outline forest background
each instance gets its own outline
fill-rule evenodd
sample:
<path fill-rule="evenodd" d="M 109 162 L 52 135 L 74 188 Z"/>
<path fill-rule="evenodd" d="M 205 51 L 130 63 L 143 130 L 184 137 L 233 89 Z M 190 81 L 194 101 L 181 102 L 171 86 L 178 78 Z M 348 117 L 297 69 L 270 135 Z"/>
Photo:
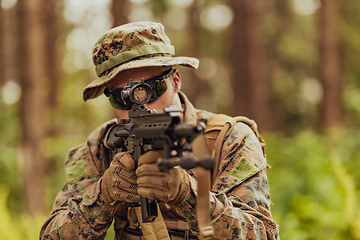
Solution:
<path fill-rule="evenodd" d="M 106 31 L 112 27 L 131 21 L 148 20 L 162 22 L 179 56 L 192 56 L 200 59 L 199 70 L 179 68 L 183 81 L 183 90 L 196 107 L 218 113 L 248 116 L 256 121 L 266 142 L 267 159 L 272 168 L 268 169 L 273 217 L 280 226 L 281 239 L 303 240 L 308 239 L 360 239 L 360 161 L 360 69 L 358 65 L 360 53 L 360 0 L 227 0 L 0 0 L 0 239 L 37 239 L 42 224 L 50 213 L 55 196 L 66 181 L 64 162 L 69 149 L 85 141 L 89 133 L 102 123 L 114 116 L 105 96 L 83 103 L 81 89 L 96 77 L 91 58 L 93 44 Z M 110 229 L 106 239 L 112 239 L 114 233 Z"/>

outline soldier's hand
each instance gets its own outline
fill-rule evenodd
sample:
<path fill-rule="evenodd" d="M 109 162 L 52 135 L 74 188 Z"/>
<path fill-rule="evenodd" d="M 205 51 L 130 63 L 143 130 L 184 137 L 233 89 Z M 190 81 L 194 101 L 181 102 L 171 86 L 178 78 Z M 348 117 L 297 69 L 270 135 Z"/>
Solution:
<path fill-rule="evenodd" d="M 174 205 L 180 203 L 184 199 L 188 192 L 190 187 L 190 181 L 189 176 L 185 170 L 179 167 L 175 167 L 167 171 L 163 171 L 163 172 L 159 170 L 156 163 L 158 159 L 163 157 L 163 151 L 150 151 L 141 156 L 138 162 L 139 166 L 136 171 L 138 178 L 137 182 L 138 184 L 138 192 L 141 196 L 152 199 L 160 201 Z"/>
<path fill-rule="evenodd" d="M 138 177 L 134 171 L 135 166 L 135 162 L 130 153 L 126 152 L 122 152 L 115 155 L 109 167 L 104 174 L 101 184 L 101 195 L 106 201 L 111 202 L 115 201 L 138 202 L 140 201 L 140 197 L 137 192 L 138 186 L 136 181 Z"/>

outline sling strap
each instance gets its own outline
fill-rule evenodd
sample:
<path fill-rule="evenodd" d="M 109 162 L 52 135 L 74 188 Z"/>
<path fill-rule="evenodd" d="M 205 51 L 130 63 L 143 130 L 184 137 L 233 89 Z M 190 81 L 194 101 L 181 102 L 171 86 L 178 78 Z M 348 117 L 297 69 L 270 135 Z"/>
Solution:
<path fill-rule="evenodd" d="M 136 216 L 139 223 L 145 240 L 155 240 L 153 239 L 162 240 L 170 240 L 170 238 L 163 218 L 158 206 L 157 207 L 158 211 L 158 215 L 153 222 L 148 222 L 146 223 L 142 222 L 141 209 L 140 207 L 135 207 Z"/>
<path fill-rule="evenodd" d="M 210 184 L 211 180 L 211 175 L 210 171 L 199 166 L 191 170 L 196 177 L 198 184 L 198 190 L 196 198 L 196 211 L 198 223 L 199 233 L 199 240 L 211 240 L 213 233 L 213 229 L 210 225 L 210 192 L 211 188 Z M 192 144 L 193 152 L 194 156 L 199 160 L 203 159 L 207 157 L 211 157 L 209 153 L 205 135 L 201 134 L 193 140 Z"/>

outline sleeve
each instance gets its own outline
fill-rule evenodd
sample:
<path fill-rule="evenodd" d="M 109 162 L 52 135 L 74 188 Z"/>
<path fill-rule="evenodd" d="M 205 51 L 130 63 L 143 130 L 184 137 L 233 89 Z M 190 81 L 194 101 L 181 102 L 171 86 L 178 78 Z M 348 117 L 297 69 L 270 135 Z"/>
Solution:
<path fill-rule="evenodd" d="M 78 146 L 71 150 L 65 162 L 66 168 L 67 182 L 57 196 L 54 203 L 51 214 L 41 228 L 40 239 L 102 239 L 105 237 L 107 230 L 111 224 L 117 206 L 102 200 L 100 196 L 100 184 L 102 180 L 102 176 L 106 169 L 104 156 L 99 149 L 98 141 L 91 139 L 97 139 L 89 137 L 87 143 Z"/>
<path fill-rule="evenodd" d="M 211 210 L 211 225 L 214 230 L 213 239 L 270 239 L 274 240 L 278 239 L 278 227 L 272 218 L 270 210 L 270 199 L 269 188 L 266 173 L 266 160 L 263 156 L 260 144 L 255 135 L 249 127 L 242 123 L 238 123 L 229 130 L 224 140 L 221 152 L 219 171 L 210 194 Z M 175 207 L 182 213 L 187 220 L 191 229 L 194 233 L 198 231 L 197 223 L 196 206 L 197 182 L 192 177 L 191 186 L 191 190 L 184 200 Z"/>

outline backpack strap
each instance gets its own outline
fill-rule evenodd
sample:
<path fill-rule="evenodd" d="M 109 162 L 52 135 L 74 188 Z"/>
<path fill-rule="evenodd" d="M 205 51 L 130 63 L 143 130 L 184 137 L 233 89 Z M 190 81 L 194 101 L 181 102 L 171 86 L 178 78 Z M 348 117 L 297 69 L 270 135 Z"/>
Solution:
<path fill-rule="evenodd" d="M 205 136 L 201 135 L 194 139 L 192 143 L 193 149 L 193 154 L 200 160 L 211 152 L 214 159 L 215 165 L 212 173 L 212 177 L 211 179 L 210 171 L 206 170 L 201 167 L 197 167 L 191 170 L 198 182 L 198 190 L 196 196 L 197 205 L 196 203 L 197 216 L 199 231 L 199 240 L 210 240 L 213 235 L 213 229 L 210 224 L 210 197 L 209 193 L 217 175 L 220 162 L 220 156 L 224 138 L 231 127 L 232 127 L 238 122 L 243 122 L 251 128 L 262 145 L 263 154 L 265 151 L 265 144 L 257 130 L 257 126 L 255 122 L 245 117 L 239 117 L 233 118 L 229 116 L 221 114 L 218 114 L 211 119 L 207 125 L 205 131 Z"/>
<path fill-rule="evenodd" d="M 265 143 L 257 129 L 257 125 L 254 120 L 252 120 L 246 117 L 240 116 L 234 118 L 223 114 L 218 114 L 209 121 L 205 130 L 205 134 L 208 146 L 209 152 L 213 154 L 215 164 L 214 169 L 212 175 L 212 185 L 213 185 L 217 176 L 220 163 L 220 157 L 224 139 L 229 129 L 234 126 L 237 122 L 241 122 L 249 126 L 252 130 L 258 139 L 260 143 L 264 157 L 265 157 Z"/>
<path fill-rule="evenodd" d="M 235 117 L 236 122 L 240 122 L 244 123 L 250 127 L 259 141 L 260 143 L 261 149 L 262 147 L 263 156 L 266 157 L 265 149 L 265 145 L 266 145 L 264 140 L 261 136 L 258 130 L 256 122 L 253 120 L 243 116 L 237 116 L 239 117 Z"/>

